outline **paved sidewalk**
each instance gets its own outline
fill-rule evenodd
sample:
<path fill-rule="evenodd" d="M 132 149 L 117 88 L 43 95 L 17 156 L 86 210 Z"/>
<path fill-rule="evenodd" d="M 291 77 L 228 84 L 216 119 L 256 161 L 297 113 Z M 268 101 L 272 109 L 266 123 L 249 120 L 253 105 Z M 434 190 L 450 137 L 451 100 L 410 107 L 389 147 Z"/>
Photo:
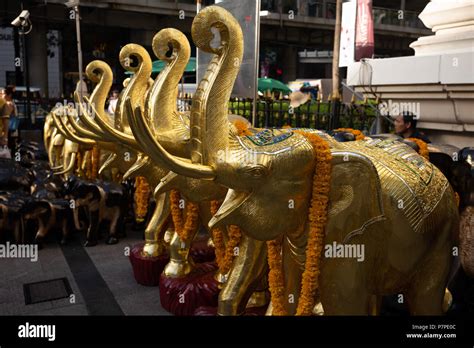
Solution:
<path fill-rule="evenodd" d="M 125 249 L 141 241 L 142 231 L 128 231 L 128 236 L 115 245 L 106 245 L 102 239 L 97 246 L 84 249 L 77 234 L 66 246 L 62 247 L 53 241 L 46 242 L 43 249 L 38 251 L 38 260 L 32 263 L 30 259 L 8 258 L 0 258 L 0 315 L 170 315 L 160 305 L 158 287 L 146 287 L 136 283 L 129 260 L 125 253 Z M 68 298 L 26 305 L 23 288 L 23 284 L 53 279 L 67 277 L 74 295 L 74 303 Z"/>

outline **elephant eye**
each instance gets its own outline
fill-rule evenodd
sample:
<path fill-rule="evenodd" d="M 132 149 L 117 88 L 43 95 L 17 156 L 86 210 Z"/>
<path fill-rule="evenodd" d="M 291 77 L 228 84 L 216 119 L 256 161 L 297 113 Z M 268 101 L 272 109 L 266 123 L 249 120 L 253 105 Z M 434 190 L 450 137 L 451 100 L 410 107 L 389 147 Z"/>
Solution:
<path fill-rule="evenodd" d="M 242 171 L 246 174 L 256 178 L 262 177 L 268 174 L 268 170 L 265 166 L 261 165 L 254 165 L 256 166 L 246 167 Z"/>

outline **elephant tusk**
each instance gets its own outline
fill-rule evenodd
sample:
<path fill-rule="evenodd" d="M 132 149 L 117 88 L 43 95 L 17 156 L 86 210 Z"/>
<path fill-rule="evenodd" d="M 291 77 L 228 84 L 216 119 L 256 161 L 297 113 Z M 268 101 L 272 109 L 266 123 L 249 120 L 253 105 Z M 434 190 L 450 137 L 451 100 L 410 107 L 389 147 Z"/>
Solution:
<path fill-rule="evenodd" d="M 155 197 L 171 190 L 179 177 L 179 175 L 175 173 L 170 171 L 166 176 L 161 179 L 159 184 L 157 185 L 155 189 L 154 194 Z"/>
<path fill-rule="evenodd" d="M 67 167 L 67 168 L 62 171 L 55 173 L 55 175 L 62 175 L 70 172 L 73 170 L 76 159 L 77 154 L 74 151 L 71 155 L 71 158 Z"/>
<path fill-rule="evenodd" d="M 138 156 L 138 158 L 135 162 L 127 171 L 123 176 L 123 180 L 126 180 L 132 177 L 136 174 L 138 170 L 139 170 L 148 164 L 148 158 L 144 155 L 140 153 Z"/>
<path fill-rule="evenodd" d="M 109 167 L 115 162 L 117 158 L 117 154 L 116 153 L 112 153 L 103 164 L 99 170 L 98 173 L 100 175 L 102 174 L 104 170 L 105 170 Z"/>
<path fill-rule="evenodd" d="M 52 167 L 51 170 L 56 171 L 61 169 L 62 167 L 63 169 L 63 165 L 58 165 L 60 166 Z"/>

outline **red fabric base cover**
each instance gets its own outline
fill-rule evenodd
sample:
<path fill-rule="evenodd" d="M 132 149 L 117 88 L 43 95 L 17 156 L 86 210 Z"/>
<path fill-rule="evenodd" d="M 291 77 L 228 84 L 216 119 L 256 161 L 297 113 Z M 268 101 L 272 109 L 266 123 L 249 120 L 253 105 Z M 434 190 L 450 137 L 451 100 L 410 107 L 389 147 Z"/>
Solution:
<path fill-rule="evenodd" d="M 199 237 L 194 240 L 191 247 L 190 251 L 190 255 L 195 263 L 211 262 L 215 260 L 215 256 L 214 247 L 208 246 L 208 235 L 203 237 Z"/>
<path fill-rule="evenodd" d="M 163 308 L 174 315 L 183 316 L 189 316 L 193 315 L 196 309 L 203 306 L 217 307 L 217 303 L 219 291 L 218 282 L 213 278 L 218 266 L 214 263 L 198 263 L 190 274 L 182 278 L 168 278 L 162 274 L 160 278 L 160 283 L 159 287 L 161 304 Z"/>
<path fill-rule="evenodd" d="M 129 257 L 132 267 L 135 279 L 139 284 L 147 286 L 158 286 L 159 284 L 160 276 L 164 268 L 169 261 L 169 255 L 160 255 L 156 257 L 146 257 L 141 254 L 143 249 L 144 243 L 140 243 L 133 246 Z"/>
<path fill-rule="evenodd" d="M 194 313 L 195 316 L 217 316 L 217 307 L 204 307 L 204 306 L 196 309 Z M 262 306 L 264 307 L 257 307 L 247 308 L 243 314 L 243 316 L 265 316 L 266 310 L 267 310 L 267 306 Z"/>

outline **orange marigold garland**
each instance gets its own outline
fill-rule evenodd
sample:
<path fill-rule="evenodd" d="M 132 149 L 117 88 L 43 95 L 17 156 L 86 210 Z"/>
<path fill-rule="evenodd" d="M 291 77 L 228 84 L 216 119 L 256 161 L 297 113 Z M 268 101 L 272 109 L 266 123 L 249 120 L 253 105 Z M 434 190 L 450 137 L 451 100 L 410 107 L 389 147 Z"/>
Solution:
<path fill-rule="evenodd" d="M 418 145 L 419 150 L 418 153 L 427 160 L 429 161 L 429 153 L 427 143 L 420 139 L 416 138 L 407 138 L 407 140 L 414 142 Z"/>
<path fill-rule="evenodd" d="M 323 249 L 324 237 L 324 229 L 328 219 L 328 213 L 329 197 L 331 181 L 331 164 L 332 156 L 328 143 L 320 137 L 314 134 L 299 132 L 309 140 L 313 146 L 316 154 L 316 163 L 314 175 L 311 202 L 309 210 L 309 232 L 306 256 L 305 268 L 302 279 L 302 287 L 297 309 L 297 315 L 311 315 L 315 304 L 315 294 L 319 287 L 319 279 L 321 259 Z"/>
<path fill-rule="evenodd" d="M 74 170 L 79 177 L 81 175 L 81 171 L 83 159 L 83 157 L 80 152 L 77 152 L 76 161 Z"/>
<path fill-rule="evenodd" d="M 272 307 L 272 315 L 279 316 L 287 315 L 287 313 L 284 304 L 284 282 L 282 270 L 281 249 L 281 243 L 275 239 L 271 241 L 267 241 L 268 254 L 269 274 L 268 282 L 271 295 Z"/>
<path fill-rule="evenodd" d="M 138 176 L 135 180 L 135 192 L 134 196 L 135 204 L 135 218 L 137 222 L 143 222 L 148 210 L 148 205 L 150 192 L 150 188 L 148 183 L 146 179 L 142 176 Z"/>
<path fill-rule="evenodd" d="M 97 179 L 98 175 L 99 166 L 100 158 L 100 150 L 98 146 L 96 145 L 95 144 L 92 150 L 92 156 L 91 160 L 92 164 L 91 173 L 91 179 L 93 180 Z"/>
<path fill-rule="evenodd" d="M 242 235 L 239 227 L 234 225 L 230 225 L 227 229 L 228 233 L 228 241 L 226 245 L 223 262 L 219 267 L 221 274 L 227 274 L 230 270 L 235 255 L 234 250 L 239 245 L 240 241 Z"/>
<path fill-rule="evenodd" d="M 331 161 L 332 157 L 330 148 L 327 142 L 317 135 L 300 131 L 294 131 L 305 136 L 312 145 L 315 151 L 316 163 L 313 180 L 312 194 L 308 217 L 309 229 L 308 241 L 306 251 L 306 256 L 305 269 L 303 273 L 301 291 L 297 309 L 297 315 L 311 315 L 315 304 L 315 295 L 319 287 L 319 282 L 320 266 L 323 248 L 324 238 L 324 229 L 327 222 L 327 217 L 331 176 Z M 267 242 L 270 271 L 269 279 L 270 291 L 272 296 L 273 314 L 278 315 L 285 315 L 284 302 L 284 290 L 282 269 L 281 262 L 281 247 L 278 240 Z"/>
<path fill-rule="evenodd" d="M 339 128 L 334 130 L 337 132 L 347 132 L 351 133 L 355 136 L 355 140 L 361 140 L 365 139 L 365 135 L 359 130 L 357 130 L 350 128 Z"/>
<path fill-rule="evenodd" d="M 184 223 L 182 210 L 180 207 L 180 202 L 181 198 L 180 194 L 177 190 L 173 189 L 170 194 L 171 212 L 173 223 L 175 227 L 175 231 L 183 242 L 187 242 L 191 238 L 193 238 L 198 228 L 199 213 L 198 208 L 198 204 L 191 202 L 186 202 L 186 215 Z"/>
<path fill-rule="evenodd" d="M 240 228 L 234 225 L 232 225 L 227 228 L 228 233 L 228 240 L 226 245 L 224 238 L 223 231 L 219 228 L 214 228 L 211 232 L 215 248 L 216 261 L 219 267 L 219 272 L 222 274 L 227 274 L 230 270 L 234 257 L 234 252 L 235 248 L 239 245 L 241 238 L 242 234 Z M 214 215 L 216 214 L 218 210 L 220 205 L 218 201 L 211 201 L 211 214 Z"/>
<path fill-rule="evenodd" d="M 224 236 L 222 230 L 219 228 L 213 228 L 211 232 L 212 236 L 212 239 L 215 247 L 216 261 L 218 265 L 222 265 L 225 255 L 225 245 Z M 214 215 L 216 214 L 219 208 L 220 204 L 218 201 L 212 201 L 211 204 L 211 214 Z"/>
<path fill-rule="evenodd" d="M 85 172 L 85 177 L 89 180 L 93 179 L 92 178 L 92 150 L 88 150 L 90 151 L 87 151 L 85 156 L 84 159 L 83 168 Z"/>
<path fill-rule="evenodd" d="M 237 120 L 233 122 L 233 124 L 237 129 L 239 137 L 240 136 L 250 135 L 252 134 L 249 130 L 248 124 L 246 122 L 239 120 Z"/>

